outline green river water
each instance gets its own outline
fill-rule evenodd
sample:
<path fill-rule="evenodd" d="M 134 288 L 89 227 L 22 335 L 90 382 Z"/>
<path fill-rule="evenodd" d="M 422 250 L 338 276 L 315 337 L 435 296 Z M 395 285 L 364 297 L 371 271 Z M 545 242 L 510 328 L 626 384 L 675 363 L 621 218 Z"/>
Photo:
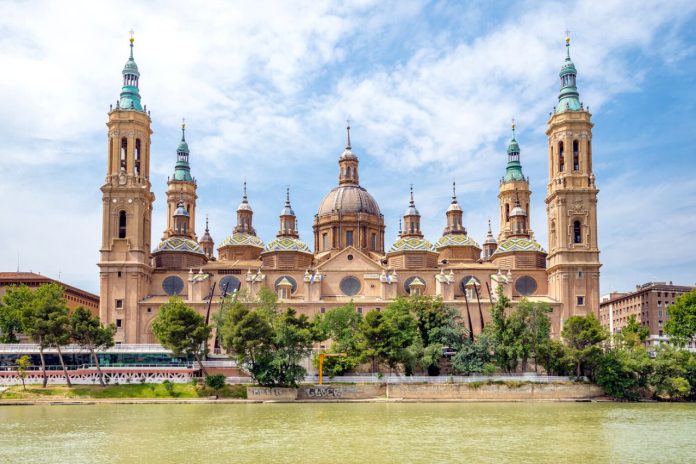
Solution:
<path fill-rule="evenodd" d="M 358 404 L 184 404 L 32 406 L 0 406 L 0 463 L 333 463 L 527 463 L 679 463 L 696 462 L 696 404 L 536 403 L 422 403 Z"/>

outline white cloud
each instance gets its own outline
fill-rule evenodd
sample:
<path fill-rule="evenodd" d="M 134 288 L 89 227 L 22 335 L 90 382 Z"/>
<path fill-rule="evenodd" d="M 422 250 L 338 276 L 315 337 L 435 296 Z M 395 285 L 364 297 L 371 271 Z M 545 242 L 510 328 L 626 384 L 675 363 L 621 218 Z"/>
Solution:
<path fill-rule="evenodd" d="M 414 182 L 426 232 L 435 241 L 441 230 L 452 176 L 457 178 L 468 229 L 479 240 L 484 239 L 487 216 L 497 223 L 497 184 L 502 172 L 510 117 L 518 119 L 525 171 L 535 184 L 532 223 L 539 241 L 545 242 L 543 197 L 546 177 L 545 121 L 557 94 L 557 74 L 564 52 L 560 34 L 567 26 L 573 30 L 573 58 L 578 67 L 581 96 L 596 114 L 624 92 L 638 92 L 646 71 L 628 52 L 652 56 L 658 51 L 669 66 L 694 50 L 680 42 L 678 32 L 696 8 L 690 1 L 636 3 L 630 1 L 519 3 L 497 18 L 488 18 L 484 7 L 422 2 L 372 2 L 220 2 L 195 7 L 189 2 L 85 2 L 3 3 L 0 18 L 0 59 L 7 71 L 0 74 L 0 101 L 13 110 L 0 113 L 0 124 L 6 141 L 0 167 L 10 174 L 2 187 L 6 195 L 28 194 L 33 202 L 8 205 L 8 215 L 35 232 L 22 234 L 16 225 L 0 224 L 0 239 L 7 250 L 37 248 L 29 253 L 35 266 L 53 270 L 61 260 L 78 281 L 96 283 L 96 257 L 100 210 L 98 186 L 102 179 L 106 109 L 118 97 L 120 70 L 127 57 L 126 29 L 136 29 L 135 55 L 141 71 L 141 93 L 153 116 L 153 187 L 158 196 L 156 215 L 162 216 L 163 179 L 169 174 L 181 116 L 189 120 L 188 136 L 202 203 L 210 213 L 216 239 L 221 240 L 230 227 L 243 176 L 258 193 L 255 202 L 257 229 L 269 239 L 276 229 L 277 190 L 287 182 L 298 186 L 293 195 L 305 238 L 310 238 L 310 222 L 323 188 L 334 184 L 335 157 L 340 151 L 342 121 L 349 115 L 355 122 L 355 145 L 361 157 L 361 176 L 381 205 L 393 238 L 397 219 L 406 205 L 407 184 Z M 75 260 L 65 247 L 42 253 L 38 231 L 49 228 L 56 241 L 86 247 Z M 608 234 L 605 261 L 618 260 L 633 248 L 616 244 Z M 34 208 L 59 199 L 68 204 L 59 217 L 38 213 Z M 614 226 L 613 219 L 627 213 L 603 214 L 611 208 L 601 197 L 602 231 Z M 430 13 L 448 17 L 446 27 L 428 23 Z M 13 269 L 15 257 L 1 254 L 0 267 Z M 646 200 L 657 210 L 663 195 Z M 77 242 L 75 228 L 58 224 L 82 224 Z M 153 237 L 158 237 L 163 223 L 153 224 Z M 35 183 L 52 179 L 38 190 Z"/>

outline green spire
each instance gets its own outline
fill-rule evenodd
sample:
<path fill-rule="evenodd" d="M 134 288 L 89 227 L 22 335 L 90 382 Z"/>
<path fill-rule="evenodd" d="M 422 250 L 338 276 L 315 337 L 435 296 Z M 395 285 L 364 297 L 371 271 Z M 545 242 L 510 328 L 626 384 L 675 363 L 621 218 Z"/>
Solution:
<path fill-rule="evenodd" d="M 126 63 L 122 72 L 123 76 L 123 85 L 118 106 L 121 109 L 131 109 L 139 111 L 143 111 L 140 98 L 138 83 L 140 75 L 136 64 L 133 57 L 133 50 L 134 42 L 133 31 L 131 31 L 130 44 L 130 55 L 128 60 Z"/>
<path fill-rule="evenodd" d="M 515 136 L 515 127 L 516 127 L 514 119 L 512 121 L 512 136 L 507 149 L 508 157 L 508 161 L 506 169 L 506 173 L 503 179 L 503 182 L 516 181 L 524 181 L 525 178 L 522 172 L 522 167 L 520 161 L 520 148 Z"/>
<path fill-rule="evenodd" d="M 182 137 L 177 150 L 177 159 L 173 180 L 178 181 L 185 181 L 192 182 L 193 179 L 190 173 L 189 158 L 189 154 L 190 154 L 188 145 L 185 139 L 185 126 L 186 128 L 185 120 L 182 119 Z"/>
<path fill-rule="evenodd" d="M 569 48 L 570 50 L 570 37 L 566 36 L 566 47 L 567 55 L 559 75 L 561 83 L 561 88 L 559 96 L 559 102 L 555 109 L 556 112 L 571 111 L 577 111 L 582 110 L 582 105 L 579 100 L 579 95 L 576 84 L 577 71 L 570 57 Z"/>

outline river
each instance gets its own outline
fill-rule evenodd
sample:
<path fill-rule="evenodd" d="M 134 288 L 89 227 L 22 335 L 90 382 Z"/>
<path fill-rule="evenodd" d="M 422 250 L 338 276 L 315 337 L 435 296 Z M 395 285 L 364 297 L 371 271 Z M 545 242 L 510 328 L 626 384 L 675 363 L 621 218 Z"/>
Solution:
<path fill-rule="evenodd" d="M 537 403 L 390 403 L 386 404 L 334 403 L 330 404 L 218 404 L 70 405 L 0 406 L 0 463 L 256 463 L 342 463 L 516 463 L 605 462 L 628 463 L 693 463 L 696 453 L 696 404 Z"/>

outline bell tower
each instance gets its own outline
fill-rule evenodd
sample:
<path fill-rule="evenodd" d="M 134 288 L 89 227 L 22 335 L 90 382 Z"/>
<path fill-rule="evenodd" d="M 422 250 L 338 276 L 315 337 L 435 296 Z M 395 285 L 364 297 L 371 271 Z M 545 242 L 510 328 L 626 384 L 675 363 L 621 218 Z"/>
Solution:
<path fill-rule="evenodd" d="M 531 193 L 529 185 L 529 178 L 524 176 L 520 159 L 520 146 L 516 139 L 515 129 L 516 127 L 514 119 L 512 121 L 512 137 L 507 147 L 508 162 L 506 168 L 506 172 L 500 183 L 499 189 L 500 221 L 500 231 L 498 237 L 498 242 L 501 242 L 513 235 L 512 229 L 511 214 L 516 205 L 522 207 L 526 212 L 530 212 L 530 205 Z"/>
<path fill-rule="evenodd" d="M 133 57 L 134 37 L 130 37 L 130 55 L 122 71 L 123 83 L 120 98 L 108 113 L 107 168 L 105 183 L 101 188 L 103 201 L 102 241 L 100 252 L 100 319 L 106 323 L 115 323 L 117 327 L 116 342 L 134 343 L 139 330 L 138 303 L 148 294 L 151 277 L 151 218 L 154 199 L 149 178 L 150 160 L 151 118 L 141 103 L 138 84 L 140 75 Z"/>
<path fill-rule="evenodd" d="M 566 37 L 566 58 L 559 75 L 561 87 L 558 103 L 548 122 L 547 130 L 549 155 L 549 180 L 546 199 L 547 209 L 549 252 L 547 258 L 547 266 L 549 282 L 549 295 L 562 303 L 562 321 L 573 315 L 599 314 L 599 271 L 600 267 L 597 228 L 597 190 L 592 167 L 592 128 L 591 115 L 580 101 L 576 83 L 577 71 L 569 55 L 570 38 Z"/>

